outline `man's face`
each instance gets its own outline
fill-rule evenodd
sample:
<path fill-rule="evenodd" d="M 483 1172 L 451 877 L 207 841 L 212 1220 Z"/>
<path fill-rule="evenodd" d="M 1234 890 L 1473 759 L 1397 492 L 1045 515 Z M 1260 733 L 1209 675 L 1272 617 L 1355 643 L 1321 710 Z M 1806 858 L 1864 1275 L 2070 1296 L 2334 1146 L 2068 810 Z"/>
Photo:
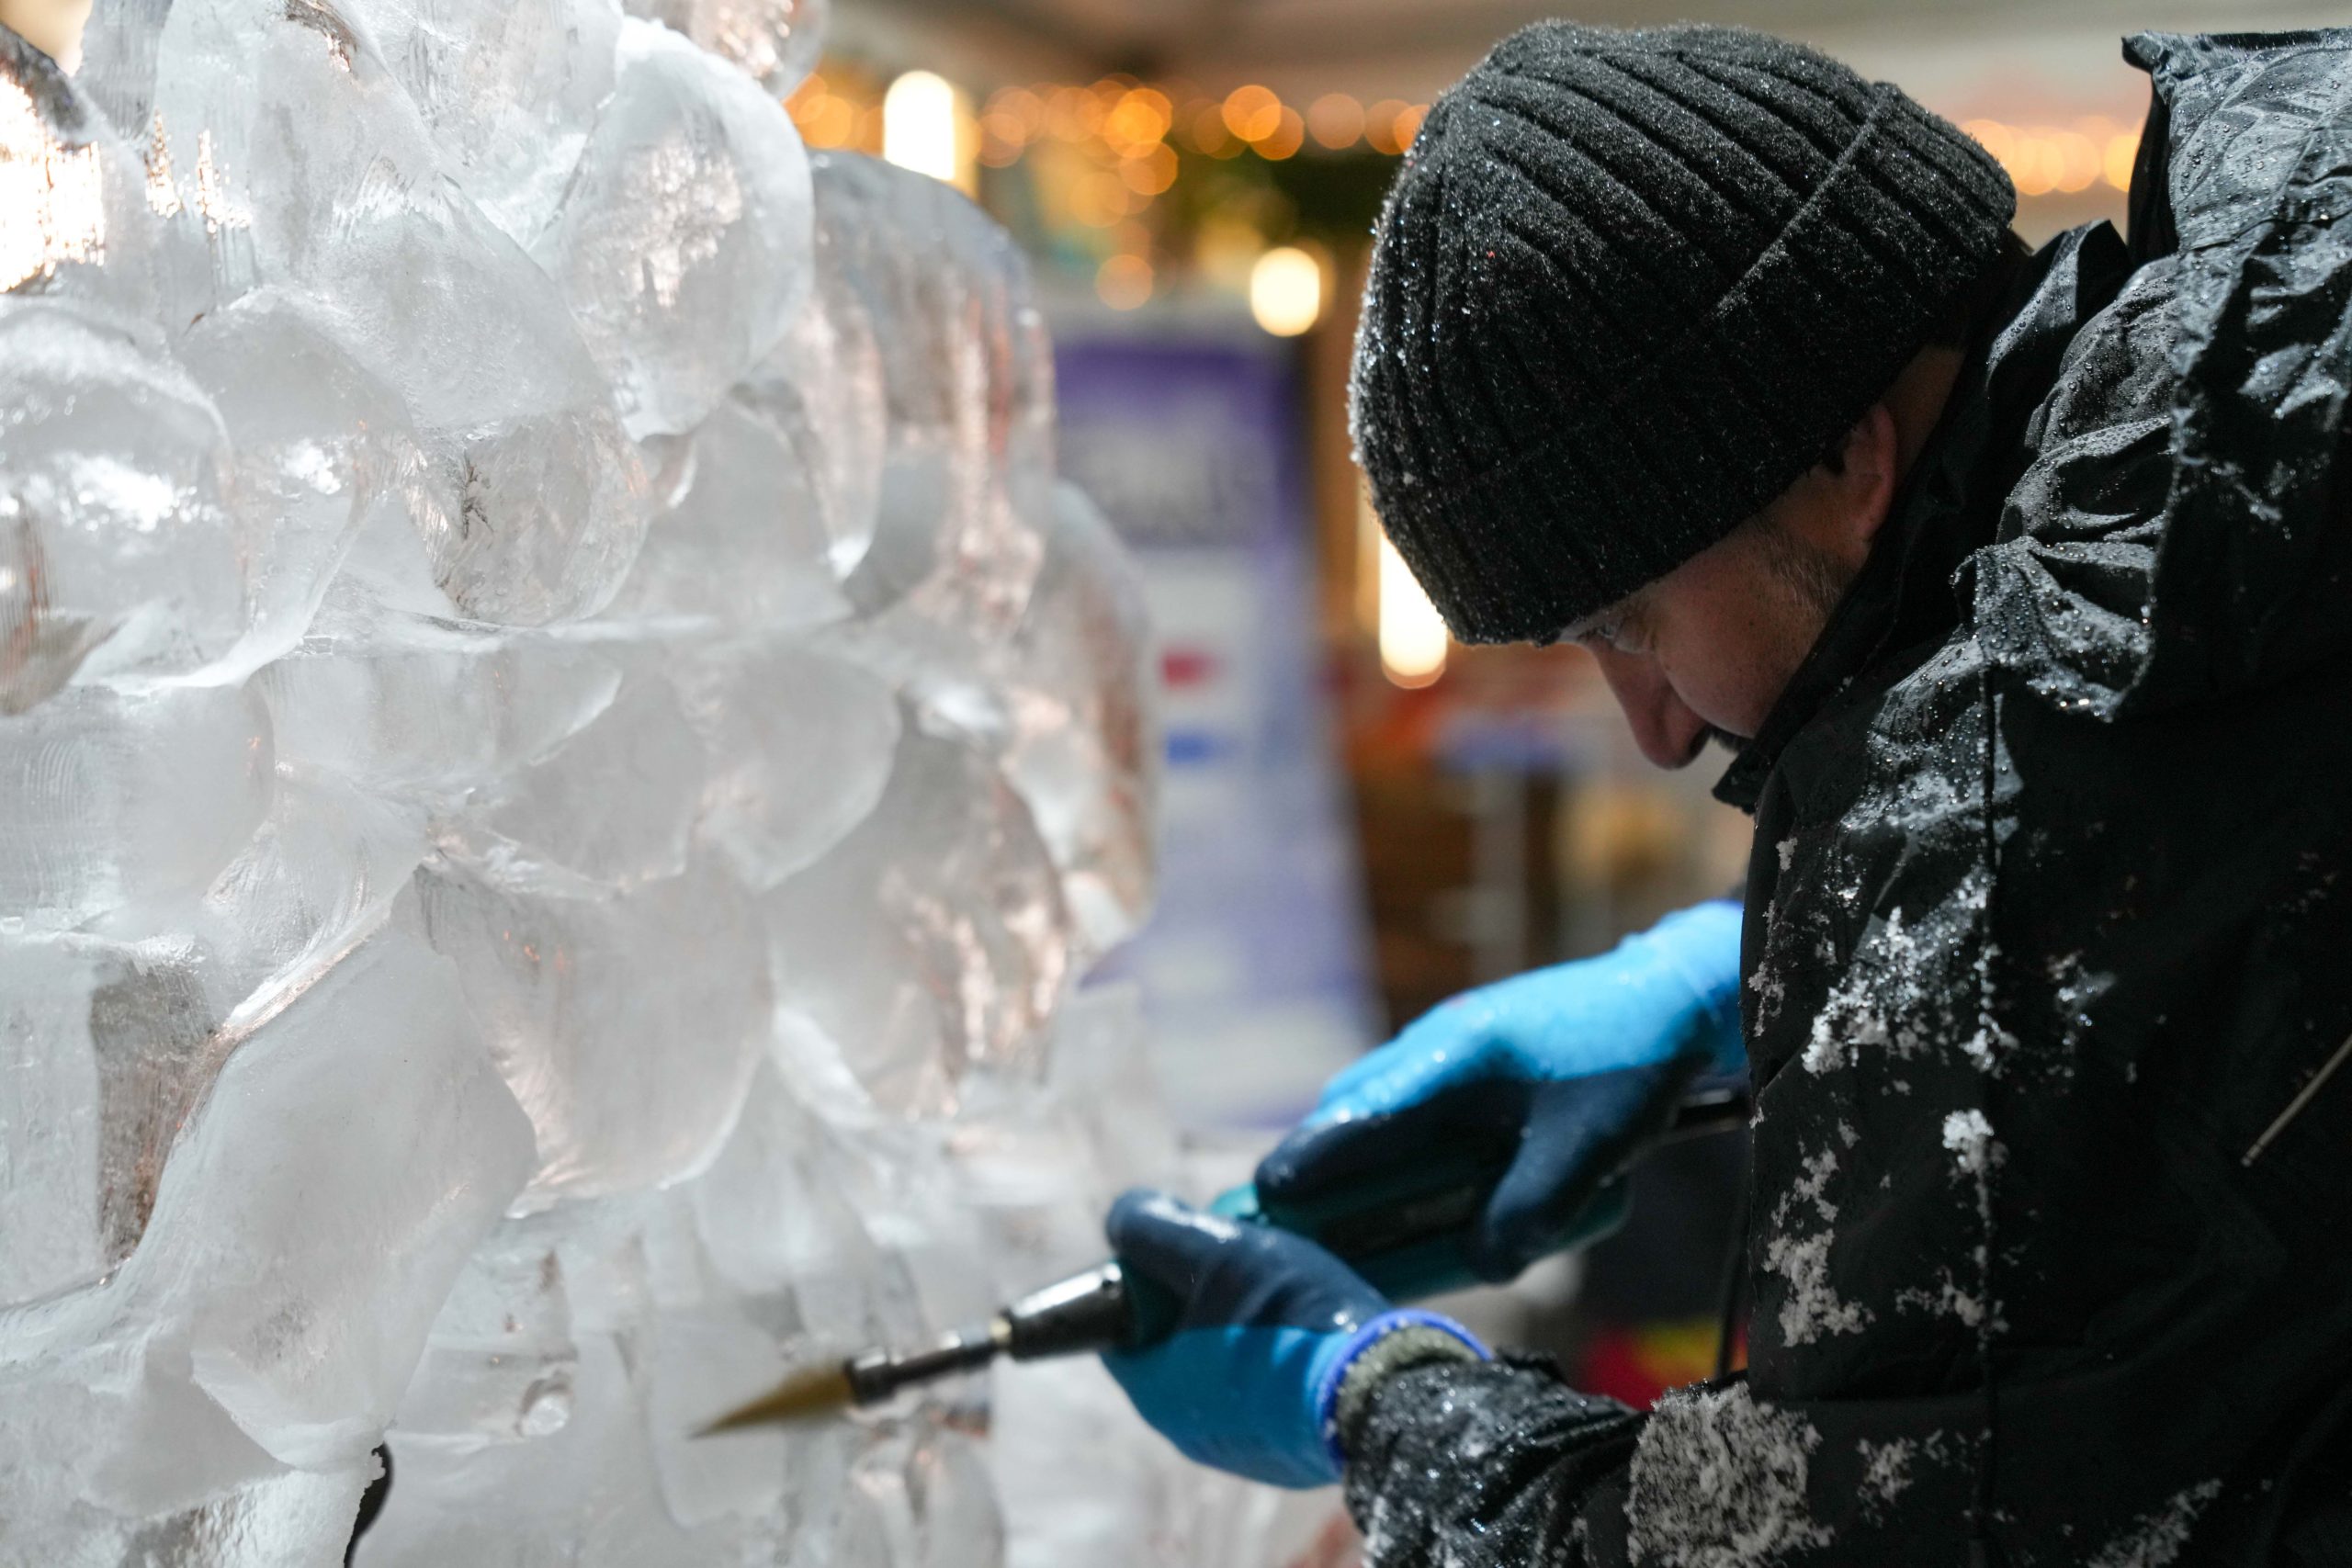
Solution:
<path fill-rule="evenodd" d="M 1835 607 L 1860 571 L 1891 499 L 1894 455 L 1893 424 L 1875 410 L 1848 440 L 1838 461 L 1811 469 L 1758 515 L 1664 578 L 1569 629 L 1569 635 L 1593 653 L 1645 757 L 1659 767 L 1680 768 L 1694 761 L 1711 736 L 1751 739 L 1822 633 Z"/>

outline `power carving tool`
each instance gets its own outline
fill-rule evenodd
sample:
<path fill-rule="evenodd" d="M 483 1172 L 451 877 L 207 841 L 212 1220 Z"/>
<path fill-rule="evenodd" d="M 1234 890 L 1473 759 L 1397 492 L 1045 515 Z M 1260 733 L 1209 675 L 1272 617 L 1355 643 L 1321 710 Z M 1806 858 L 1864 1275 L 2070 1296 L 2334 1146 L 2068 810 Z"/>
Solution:
<path fill-rule="evenodd" d="M 716 1419 L 696 1436 L 827 1416 L 848 1408 L 881 1404 L 906 1389 L 983 1368 L 1001 1356 L 1025 1360 L 1143 1347 L 1164 1333 L 1171 1307 L 1156 1288 L 1138 1289 L 1115 1259 L 1021 1297 L 983 1325 L 951 1332 L 925 1348 L 904 1352 L 876 1348 L 797 1374 L 765 1395 Z M 1392 1301 L 1408 1302 L 1480 1283 L 1463 1249 L 1470 1230 L 1510 1164 L 1508 1148 L 1430 1153 L 1384 1181 L 1351 1184 L 1342 1195 L 1305 1206 L 1264 1205 L 1247 1184 L 1219 1196 L 1211 1211 L 1238 1220 L 1272 1224 L 1316 1241 L 1347 1262 Z M 1678 1141 L 1745 1123 L 1748 1108 L 1744 1093 L 1730 1089 L 1685 1100 L 1659 1142 Z M 1580 1214 L 1537 1250 L 1544 1255 L 1566 1251 L 1591 1238 Z"/>

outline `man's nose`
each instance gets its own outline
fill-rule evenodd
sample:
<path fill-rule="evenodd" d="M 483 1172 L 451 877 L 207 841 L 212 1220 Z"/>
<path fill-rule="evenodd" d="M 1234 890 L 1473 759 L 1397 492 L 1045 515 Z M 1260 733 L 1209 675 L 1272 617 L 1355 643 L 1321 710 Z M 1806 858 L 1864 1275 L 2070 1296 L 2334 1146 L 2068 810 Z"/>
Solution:
<path fill-rule="evenodd" d="M 1627 719 L 1642 753 L 1653 765 L 1670 770 L 1689 765 L 1703 748 L 1708 725 L 1680 700 L 1657 660 L 1600 646 L 1591 650 L 1612 694 Z"/>

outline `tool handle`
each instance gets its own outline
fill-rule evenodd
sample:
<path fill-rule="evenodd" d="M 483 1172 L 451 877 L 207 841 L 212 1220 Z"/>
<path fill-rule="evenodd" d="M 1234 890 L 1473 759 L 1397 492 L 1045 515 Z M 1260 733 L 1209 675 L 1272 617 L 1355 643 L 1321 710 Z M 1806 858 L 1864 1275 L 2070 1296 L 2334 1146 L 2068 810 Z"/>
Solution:
<path fill-rule="evenodd" d="M 1472 1267 L 1464 1247 L 1468 1234 L 1511 1164 L 1517 1145 L 1452 1145 L 1427 1149 L 1385 1179 L 1354 1182 L 1345 1191 L 1313 1204 L 1266 1206 L 1250 1185 L 1221 1193 L 1211 1208 L 1227 1217 L 1272 1224 L 1307 1237 L 1339 1256 L 1391 1300 L 1408 1302 L 1487 1282 Z M 1691 1095 L 1676 1107 L 1667 1127 L 1642 1145 L 1646 1148 L 1745 1124 L 1748 1100 L 1737 1087 L 1724 1086 Z M 1584 1211 L 1571 1217 L 1533 1250 L 1538 1257 L 1572 1250 L 1613 1229 L 1625 1202 L 1622 1171 Z"/>

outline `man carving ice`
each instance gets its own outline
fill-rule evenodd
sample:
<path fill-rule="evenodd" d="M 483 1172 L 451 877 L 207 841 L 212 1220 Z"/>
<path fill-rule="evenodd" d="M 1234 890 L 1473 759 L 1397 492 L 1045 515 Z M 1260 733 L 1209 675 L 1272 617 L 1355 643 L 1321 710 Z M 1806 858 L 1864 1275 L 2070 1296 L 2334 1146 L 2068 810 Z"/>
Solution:
<path fill-rule="evenodd" d="M 1494 1359 L 1446 1322 L 1403 1314 L 1312 1244 L 1131 1194 L 1108 1227 L 1126 1262 L 1182 1299 L 1178 1334 L 1112 1364 L 1145 1415 L 1198 1458 L 1293 1485 L 1342 1479 L 1374 1564 L 2311 1564 L 2352 1562 L 2352 1067 L 2339 1073 L 2352 1025 L 2352 31 L 2130 41 L 2156 90 L 2125 237 L 2095 223 L 2026 254 L 2000 169 L 1951 126 L 1814 52 L 1734 29 L 1612 31 L 1544 24 L 1510 39 L 1434 108 L 1382 221 L 1356 367 L 1356 435 L 1386 527 L 1458 636 L 1479 641 L 1576 637 L 1592 649 L 1649 759 L 1679 767 L 1718 734 L 1738 751 L 1720 788 L 1758 824 L 1745 900 L 1687 910 L 1605 956 L 1522 976 L 1443 1007 L 1344 1076 L 1259 1173 L 1268 1193 L 1329 1190 L 1448 1136 L 1499 1127 L 1523 1139 L 1476 1236 L 1494 1278 L 1582 1210 L 1703 1066 L 1747 1065 L 1757 1106 L 1747 1269 L 1751 1371 L 1637 1413 L 1574 1392 L 1545 1366 Z"/>

